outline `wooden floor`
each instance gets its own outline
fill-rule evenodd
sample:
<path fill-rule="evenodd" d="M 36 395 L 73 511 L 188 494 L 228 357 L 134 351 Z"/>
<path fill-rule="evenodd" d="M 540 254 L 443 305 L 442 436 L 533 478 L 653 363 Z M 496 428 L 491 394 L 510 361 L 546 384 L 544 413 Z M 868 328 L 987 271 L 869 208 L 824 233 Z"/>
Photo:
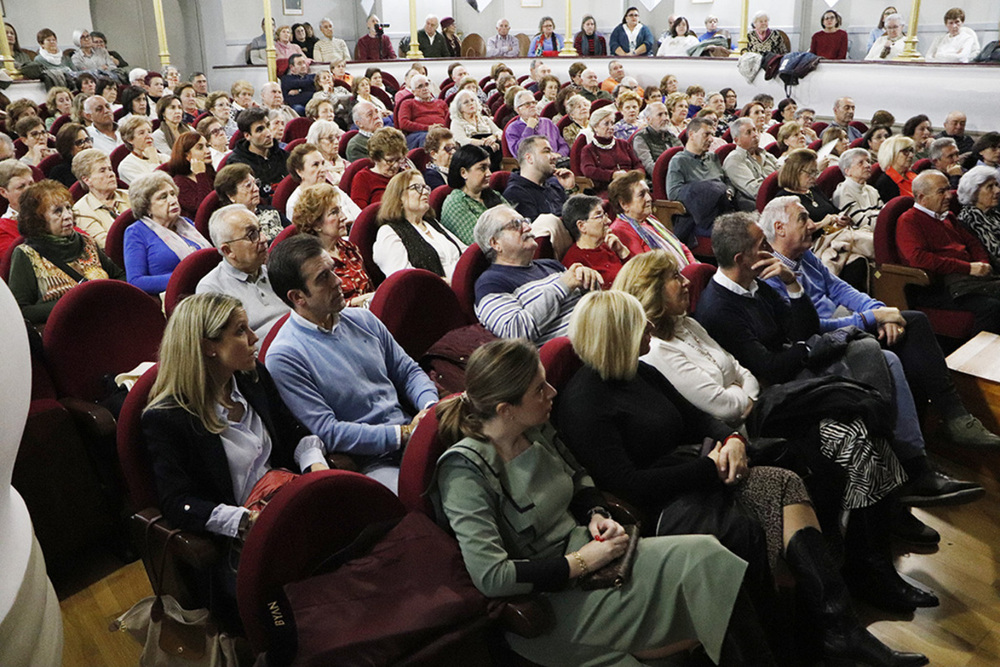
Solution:
<path fill-rule="evenodd" d="M 893 647 L 922 652 L 938 667 L 995 667 L 1000 664 L 1000 498 L 1000 485 L 991 479 L 979 479 L 987 489 L 987 496 L 975 504 L 962 507 L 913 511 L 942 534 L 942 543 L 935 553 L 900 552 L 897 564 L 901 572 L 913 581 L 935 591 L 942 601 L 939 608 L 918 610 L 912 617 L 892 616 L 859 606 L 859 613 L 877 636 Z M 108 632 L 108 624 L 136 601 L 152 593 L 140 561 L 115 569 L 114 562 L 106 561 L 95 565 L 95 573 L 89 575 L 94 582 L 61 601 L 65 630 L 64 667 L 132 667 L 137 665 L 141 647 L 127 634 Z M 942 468 L 955 475 L 971 478 L 976 476 L 966 468 L 944 461 L 938 461 Z"/>

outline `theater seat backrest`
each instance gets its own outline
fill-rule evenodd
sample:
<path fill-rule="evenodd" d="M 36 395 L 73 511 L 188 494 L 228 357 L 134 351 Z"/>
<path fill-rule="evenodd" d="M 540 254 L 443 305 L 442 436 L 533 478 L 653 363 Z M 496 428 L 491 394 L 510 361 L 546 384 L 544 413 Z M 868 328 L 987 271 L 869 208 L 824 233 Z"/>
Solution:
<path fill-rule="evenodd" d="M 760 186 L 756 200 L 756 207 L 758 212 L 762 212 L 767 203 L 773 199 L 779 190 L 778 183 L 779 170 L 774 172 L 765 178 Z"/>
<path fill-rule="evenodd" d="M 693 313 L 696 307 L 698 299 L 701 293 L 711 279 L 717 268 L 709 263 L 698 263 L 696 264 L 690 264 L 682 269 L 681 273 L 691 282 L 688 287 L 690 300 L 689 307 L 689 312 Z"/>
<path fill-rule="evenodd" d="M 169 279 L 164 295 L 164 308 L 166 316 L 169 317 L 178 304 L 185 298 L 194 294 L 198 283 L 213 269 L 221 262 L 222 258 L 217 249 L 213 248 L 202 248 L 188 255 L 176 266 Z"/>
<path fill-rule="evenodd" d="M 475 283 L 478 278 L 490 265 L 489 261 L 476 243 L 472 243 L 465 249 L 457 264 L 452 279 L 452 288 L 464 313 L 470 322 L 476 322 L 477 320 L 474 309 L 475 303 Z"/>
<path fill-rule="evenodd" d="M 116 435 L 118 456 L 126 487 L 129 505 L 134 513 L 150 507 L 157 507 L 159 502 L 152 465 L 142 432 L 141 423 L 141 415 L 148 402 L 149 395 L 158 373 L 158 364 L 141 376 L 129 392 L 122 406 L 117 425 Z"/>
<path fill-rule="evenodd" d="M 557 337 L 544 344 L 539 351 L 539 355 L 546 372 L 546 379 L 557 391 L 561 391 L 580 368 L 582 364 L 568 337 Z"/>
<path fill-rule="evenodd" d="M 379 286 L 370 304 L 370 309 L 386 326 L 395 339 L 411 358 L 420 359 L 433 344 L 450 331 L 470 323 L 465 316 L 452 289 L 438 276 L 429 271 L 418 269 L 406 269 L 392 274 Z"/>
<path fill-rule="evenodd" d="M 667 200 L 668 196 L 666 190 L 666 179 L 670 162 L 674 156 L 685 149 L 679 145 L 668 149 L 659 156 L 654 164 L 654 168 L 652 176 L 653 185 L 652 194 L 654 200 Z"/>
<path fill-rule="evenodd" d="M 896 226 L 900 216 L 914 206 L 914 198 L 902 195 L 891 200 L 883 207 L 878 216 L 874 234 L 874 240 L 875 260 L 877 265 L 884 264 L 902 264 L 896 241 Z"/>
<path fill-rule="evenodd" d="M 380 206 L 379 202 L 366 206 L 358 216 L 351 228 L 349 240 L 357 246 L 363 259 L 366 272 L 373 284 L 377 286 L 385 280 L 385 275 L 375 262 L 373 255 L 373 249 L 379 225 L 376 218 Z"/>

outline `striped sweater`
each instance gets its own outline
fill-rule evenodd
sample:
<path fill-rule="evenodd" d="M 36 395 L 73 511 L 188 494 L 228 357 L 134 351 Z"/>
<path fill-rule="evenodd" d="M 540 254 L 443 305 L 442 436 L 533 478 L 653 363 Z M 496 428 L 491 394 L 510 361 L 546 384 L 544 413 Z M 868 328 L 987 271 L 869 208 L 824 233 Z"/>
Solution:
<path fill-rule="evenodd" d="M 476 300 L 475 311 L 480 322 L 492 333 L 503 338 L 527 338 L 539 346 L 554 338 L 566 335 L 571 314 L 583 293 L 578 289 L 569 292 L 559 280 L 566 269 L 556 260 L 534 260 L 527 266 L 493 265 L 478 278 L 475 287 Z"/>

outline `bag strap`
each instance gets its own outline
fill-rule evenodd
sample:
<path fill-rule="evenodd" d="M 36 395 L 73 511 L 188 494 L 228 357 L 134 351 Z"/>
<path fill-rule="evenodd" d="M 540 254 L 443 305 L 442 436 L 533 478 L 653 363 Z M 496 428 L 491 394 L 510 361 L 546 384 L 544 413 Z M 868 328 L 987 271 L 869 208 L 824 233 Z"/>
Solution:
<path fill-rule="evenodd" d="M 85 277 L 66 263 L 50 254 L 47 249 L 42 247 L 41 244 L 34 243 L 33 240 L 26 240 L 25 243 L 38 253 L 38 254 L 61 270 L 71 279 L 77 283 L 85 282 L 88 280 Z"/>
<path fill-rule="evenodd" d="M 158 567 L 155 572 L 155 577 L 151 578 L 151 584 L 154 594 L 159 602 L 162 595 L 162 585 L 167 558 L 169 551 L 170 540 L 183 531 L 175 529 L 169 532 L 164 542 L 163 550 Z M 159 514 L 151 519 L 147 524 L 145 530 L 145 545 L 147 554 L 152 553 L 152 532 L 155 525 L 163 519 L 163 515 Z M 151 570 L 150 574 L 154 574 Z"/>

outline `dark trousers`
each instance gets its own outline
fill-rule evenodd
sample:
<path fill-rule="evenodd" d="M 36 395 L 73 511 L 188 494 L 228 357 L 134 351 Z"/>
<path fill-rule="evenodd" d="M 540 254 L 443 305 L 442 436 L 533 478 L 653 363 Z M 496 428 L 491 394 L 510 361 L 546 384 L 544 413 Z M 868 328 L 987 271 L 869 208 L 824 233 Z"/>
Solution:
<path fill-rule="evenodd" d="M 899 357 L 917 406 L 929 400 L 945 419 L 964 414 L 966 411 L 956 391 L 942 351 L 932 330 L 927 316 L 919 311 L 906 310 L 901 312 L 906 322 L 905 334 L 891 349 Z"/>

